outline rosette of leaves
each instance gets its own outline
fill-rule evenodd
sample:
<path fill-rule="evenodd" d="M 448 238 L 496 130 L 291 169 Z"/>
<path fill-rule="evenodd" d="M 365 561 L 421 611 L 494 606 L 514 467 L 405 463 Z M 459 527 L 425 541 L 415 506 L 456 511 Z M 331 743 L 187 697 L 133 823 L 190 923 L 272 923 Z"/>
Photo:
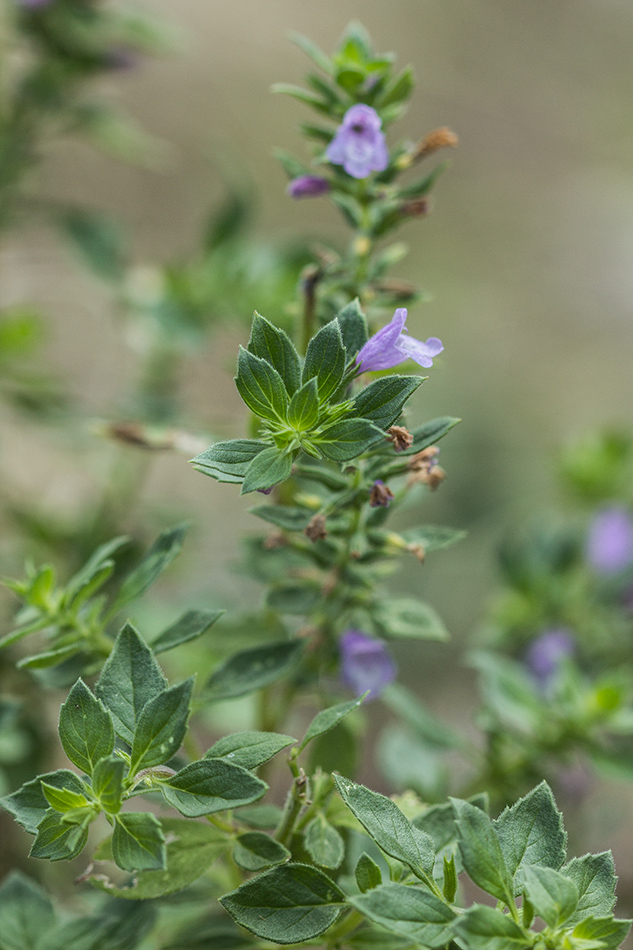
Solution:
<path fill-rule="evenodd" d="M 19 660 L 18 667 L 34 671 L 44 671 L 52 684 L 66 685 L 80 674 L 88 675 L 97 671 L 113 648 L 114 636 L 108 632 L 123 608 L 145 592 L 158 578 L 180 552 L 187 529 L 185 524 L 163 531 L 139 563 L 114 583 L 109 584 L 116 569 L 116 554 L 129 540 L 125 537 L 118 537 L 98 547 L 86 563 L 64 584 L 59 584 L 54 567 L 49 564 L 36 568 L 28 563 L 24 580 L 4 579 L 4 584 L 22 600 L 24 605 L 15 618 L 15 628 L 0 639 L 0 648 L 5 648 L 37 633 L 45 637 L 44 649 L 40 640 L 35 651 Z M 159 633 L 153 642 L 155 653 L 171 649 L 202 634 L 224 613 L 220 610 L 188 610 L 174 623 Z"/>

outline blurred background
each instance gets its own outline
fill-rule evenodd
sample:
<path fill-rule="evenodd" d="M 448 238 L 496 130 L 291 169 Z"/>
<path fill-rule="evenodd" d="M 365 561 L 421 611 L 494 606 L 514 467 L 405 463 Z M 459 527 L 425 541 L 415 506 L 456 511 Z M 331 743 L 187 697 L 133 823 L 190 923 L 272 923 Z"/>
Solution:
<path fill-rule="evenodd" d="M 213 202 L 219 202 L 235 176 L 249 181 L 255 236 L 261 243 L 290 248 L 307 238 L 343 244 L 348 233 L 327 201 L 294 202 L 284 195 L 286 179 L 271 153 L 278 146 L 307 158 L 295 127 L 308 116 L 300 103 L 269 93 L 272 82 L 300 82 L 309 62 L 286 36 L 291 29 L 304 33 L 329 52 L 350 19 L 361 19 L 380 51 L 395 50 L 400 65 L 412 63 L 419 84 L 410 111 L 390 135 L 416 140 L 437 126 L 450 126 L 461 141 L 434 193 L 432 215 L 401 230 L 411 249 L 397 273 L 426 289 L 428 300 L 412 309 L 408 326 L 415 337 L 440 336 L 446 349 L 417 398 L 415 423 L 444 414 L 464 419 L 441 447 L 447 482 L 423 505 L 422 520 L 468 529 L 469 539 L 394 578 L 395 589 L 417 591 L 438 609 L 452 634 L 452 645 L 419 647 L 420 671 L 407 662 L 409 684 L 424 673 L 429 705 L 450 718 L 455 695 L 444 692 L 454 653 L 476 629 L 495 585 L 494 550 L 500 537 L 532 514 L 556 505 L 555 458 L 561 447 L 595 427 L 630 427 L 633 401 L 633 218 L 632 5 L 624 0 L 391 0 L 390 4 L 339 0 L 241 0 L 233 5 L 212 0 L 143 0 L 137 6 L 174 26 L 174 54 L 136 62 L 104 80 L 104 94 L 130 112 L 144 129 L 163 142 L 149 167 L 125 165 L 73 141 L 54 143 L 37 173 L 37 193 L 104 211 L 125 223 L 139 280 L 152 280 L 146 265 L 187 258 Z M 46 363 L 66 382 L 88 417 L 110 418 L 134 372 L 134 359 L 108 287 L 86 271 L 49 230 L 27 227 L 6 237 L 0 251 L 0 304 L 35 304 L 46 316 Z M 231 572 L 240 533 L 258 528 L 246 511 L 253 502 L 191 470 L 181 455 L 155 453 L 130 514 L 154 512 L 157 524 L 193 517 L 193 541 L 172 580 L 184 602 L 191 595 L 228 609 L 258 595 L 256 586 Z M 0 477 L 21 504 L 71 519 L 79 504 L 88 505 L 112 449 L 87 429 L 79 433 L 31 424 L 2 409 Z M 206 347 L 186 364 L 183 404 L 215 437 L 240 436 L 245 424 L 232 380 L 236 348 L 248 333 L 226 315 Z M 23 551 L 5 539 L 0 548 L 2 574 L 19 574 Z M 622 818 L 602 815 L 587 847 L 604 847 L 605 824 Z"/>

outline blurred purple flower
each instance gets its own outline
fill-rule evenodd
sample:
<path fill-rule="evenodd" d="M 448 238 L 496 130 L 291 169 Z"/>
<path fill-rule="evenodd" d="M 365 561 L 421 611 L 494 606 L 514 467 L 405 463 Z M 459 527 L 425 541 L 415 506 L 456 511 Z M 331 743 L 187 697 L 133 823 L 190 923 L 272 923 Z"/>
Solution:
<path fill-rule="evenodd" d="M 394 680 L 397 672 L 395 663 L 382 642 L 369 636 L 359 630 L 348 630 L 343 635 L 340 641 L 341 667 L 341 677 L 345 685 L 352 689 L 356 695 L 361 695 L 368 690 L 372 699 L 377 697 L 384 687 Z"/>
<path fill-rule="evenodd" d="M 365 178 L 373 171 L 383 171 L 388 167 L 389 157 L 384 135 L 381 130 L 382 121 L 374 109 L 364 104 L 357 104 L 348 109 L 333 139 L 326 150 L 326 157 L 333 164 L 341 165 L 350 176 L 359 179 Z"/>
<path fill-rule="evenodd" d="M 617 573 L 633 564 L 633 519 L 629 510 L 622 505 L 613 505 L 597 513 L 590 525 L 586 543 L 586 558 L 591 567 L 599 574 L 612 574 Z"/>
<path fill-rule="evenodd" d="M 330 184 L 328 180 L 322 177 L 314 175 L 304 175 L 293 179 L 289 183 L 286 190 L 287 195 L 295 199 L 321 196 L 330 190 Z"/>
<path fill-rule="evenodd" d="M 370 507 L 388 507 L 394 496 L 392 490 L 383 482 L 385 481 L 379 479 L 374 482 L 370 491 L 369 502 Z"/>
<path fill-rule="evenodd" d="M 546 686 L 559 667 L 562 660 L 572 655 L 575 651 L 575 638 L 571 631 L 565 628 L 556 628 L 546 631 L 530 644 L 526 656 L 526 664 L 529 671 L 540 686 Z"/>
<path fill-rule="evenodd" d="M 433 366 L 433 358 L 444 350 L 441 340 L 432 337 L 423 342 L 410 337 L 406 333 L 407 310 L 401 307 L 395 311 L 393 319 L 369 339 L 357 354 L 356 361 L 362 372 L 389 369 L 410 358 L 425 368 Z"/>
<path fill-rule="evenodd" d="M 17 4 L 21 6 L 33 9 L 46 6 L 50 4 L 53 0 L 16 0 Z"/>

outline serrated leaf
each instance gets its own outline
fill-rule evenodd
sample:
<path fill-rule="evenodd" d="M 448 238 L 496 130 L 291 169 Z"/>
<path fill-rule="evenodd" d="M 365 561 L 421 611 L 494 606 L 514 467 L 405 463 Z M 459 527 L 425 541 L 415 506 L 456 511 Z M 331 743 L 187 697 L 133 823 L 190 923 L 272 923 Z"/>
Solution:
<path fill-rule="evenodd" d="M 224 610 L 188 610 L 176 622 L 167 628 L 152 641 L 151 648 L 155 654 L 161 653 L 197 638 L 208 630 L 225 612 Z"/>
<path fill-rule="evenodd" d="M 44 782 L 50 786 L 61 789 L 67 789 L 79 795 L 84 794 L 84 787 L 79 777 L 72 771 L 64 769 L 46 773 L 30 781 L 14 792 L 0 799 L 0 805 L 13 816 L 16 821 L 30 834 L 36 834 L 40 823 L 49 809 L 49 804 L 41 788 L 41 783 Z"/>
<path fill-rule="evenodd" d="M 184 682 L 164 691 L 148 703 L 143 709 L 138 719 L 131 750 L 130 774 L 134 775 L 137 771 L 164 763 L 174 756 L 180 747 L 186 732 L 194 681 L 193 677 Z"/>
<path fill-rule="evenodd" d="M 281 450 L 275 446 L 270 446 L 257 455 L 249 465 L 243 480 L 241 494 L 245 494 L 254 491 L 265 491 L 273 487 L 280 482 L 285 481 L 290 475 L 292 470 L 293 456 L 288 450 Z"/>
<path fill-rule="evenodd" d="M 413 827 L 394 802 L 382 795 L 335 774 L 336 786 L 342 798 L 373 840 L 385 853 L 408 866 L 419 879 L 427 881 L 433 869 L 435 852 L 432 840 L 429 836 Z"/>
<path fill-rule="evenodd" d="M 331 879 L 316 868 L 306 865 L 293 863 L 277 867 L 246 883 L 220 900 L 225 909 L 242 926 L 263 939 L 283 944 L 298 943 L 318 936 L 334 923 L 345 900 L 345 895 Z"/>
<path fill-rule="evenodd" d="M 179 553 L 182 547 L 188 526 L 185 524 L 163 531 L 136 568 L 128 574 L 123 583 L 111 608 L 110 613 L 117 611 L 124 605 L 140 596 L 159 576 Z"/>
<path fill-rule="evenodd" d="M 51 809 L 45 815 L 38 826 L 36 838 L 29 853 L 30 857 L 54 861 L 61 860 L 70 860 L 81 852 L 87 843 L 89 819 L 87 815 L 85 821 L 76 824 L 63 821 L 63 816 Z"/>
<path fill-rule="evenodd" d="M 477 905 L 470 908 L 455 922 L 454 926 L 458 935 L 463 941 L 468 950 L 526 950 L 533 945 L 533 935 L 525 932 L 510 918 L 497 909 L 486 906 Z"/>
<path fill-rule="evenodd" d="M 342 862 L 345 855 L 345 847 L 343 839 L 337 830 L 329 824 L 323 815 L 319 815 L 307 824 L 304 836 L 304 846 L 316 864 L 322 867 L 334 869 L 338 868 Z"/>
<path fill-rule="evenodd" d="M 49 897 L 43 889 L 20 871 L 12 871 L 3 881 L 0 887 L 0 940 L 3 950 L 42 950 L 43 939 L 53 926 L 55 917 L 53 907 Z"/>
<path fill-rule="evenodd" d="M 310 741 L 330 731 L 336 726 L 351 712 L 360 706 L 368 694 L 366 693 L 361 696 L 353 700 L 337 704 L 320 711 L 313 719 L 308 727 L 299 747 L 299 753 L 303 750 Z"/>
<path fill-rule="evenodd" d="M 346 352 L 343 342 L 339 323 L 336 319 L 331 321 L 320 329 L 316 335 L 311 339 L 306 352 L 302 376 L 302 384 L 313 378 L 317 380 L 319 399 L 326 402 L 338 389 L 342 380 L 346 362 Z"/>
<path fill-rule="evenodd" d="M 320 404 L 319 399 L 317 378 L 313 377 L 303 384 L 294 394 L 290 402 L 288 412 L 288 424 L 300 432 L 306 432 L 315 427 L 318 421 Z"/>
<path fill-rule="evenodd" d="M 625 939 L 631 927 L 632 921 L 616 919 L 612 916 L 598 917 L 591 916 L 577 924 L 572 933 L 574 939 L 599 942 L 602 950 L 617 950 Z"/>
<path fill-rule="evenodd" d="M 126 764 L 119 756 L 114 755 L 101 759 L 95 766 L 92 777 L 92 788 L 102 807 L 108 814 L 116 814 L 120 809 L 123 790 L 123 783 L 127 770 Z"/>
<path fill-rule="evenodd" d="M 373 613 L 382 633 L 385 637 L 411 639 L 446 641 L 449 635 L 439 615 L 431 606 L 414 598 L 406 597 L 381 598 L 374 607 Z"/>
<path fill-rule="evenodd" d="M 438 852 L 457 838 L 457 828 L 455 824 L 454 813 L 451 803 L 429 806 L 425 811 L 413 818 L 413 825 L 429 834 L 433 841 Z M 488 799 L 486 793 L 471 797 L 468 801 L 483 811 L 487 812 Z"/>
<path fill-rule="evenodd" d="M 364 851 L 359 858 L 355 868 L 355 880 L 362 894 L 382 884 L 382 874 L 380 868 L 372 858 Z"/>
<path fill-rule="evenodd" d="M 342 462 L 349 461 L 359 456 L 378 441 L 384 438 L 384 433 L 372 423 L 363 419 L 353 419 L 340 421 L 324 428 L 317 439 L 312 439 L 325 457 L 334 461 Z"/>
<path fill-rule="evenodd" d="M 96 875 L 90 882 L 114 897 L 132 901 L 143 901 L 165 896 L 185 889 L 202 875 L 230 845 L 231 840 L 208 823 L 194 822 L 180 818 L 170 819 L 162 818 L 161 827 L 166 839 L 166 867 L 162 870 L 146 870 L 136 874 L 130 886 L 117 887 L 104 880 L 102 875 Z"/>
<path fill-rule="evenodd" d="M 111 754 L 114 748 L 115 734 L 112 716 L 104 704 L 96 698 L 80 678 L 72 688 L 60 711 L 59 728 L 60 741 L 69 759 L 80 769 L 90 776 L 97 761 Z"/>
<path fill-rule="evenodd" d="M 478 886 L 501 901 L 508 904 L 513 900 L 513 891 L 512 876 L 506 866 L 500 844 L 491 821 L 481 810 L 468 802 L 457 799 L 451 799 L 455 815 L 455 820 L 459 834 L 459 846 L 464 867 L 471 878 Z"/>
<path fill-rule="evenodd" d="M 248 832 L 236 837 L 233 853 L 233 859 L 241 867 L 248 871 L 254 872 L 263 870 L 280 864 L 289 860 L 291 856 L 290 851 L 272 837 L 261 832 Z"/>
<path fill-rule="evenodd" d="M 212 675 L 205 688 L 205 700 L 214 701 L 242 696 L 270 685 L 288 672 L 298 660 L 305 646 L 305 640 L 296 639 L 266 645 L 237 653 L 222 664 Z"/>
<path fill-rule="evenodd" d="M 262 797 L 268 786 L 248 770 L 219 758 L 209 758 L 190 763 L 162 784 L 162 789 L 165 799 L 186 817 L 198 817 L 220 811 L 252 803 Z"/>
<path fill-rule="evenodd" d="M 557 808 L 551 791 L 546 782 L 542 783 L 510 807 L 505 809 L 493 824 L 509 873 L 514 877 L 514 894 L 520 894 L 522 886 L 522 872 L 528 866 L 539 866 L 559 870 L 565 860 L 567 836 L 563 826 L 562 814 Z"/>
<path fill-rule="evenodd" d="M 267 361 L 256 356 L 240 346 L 238 361 L 238 368 L 235 380 L 237 389 L 245 404 L 258 417 L 274 422 L 286 422 L 289 401 L 282 377 Z"/>
<path fill-rule="evenodd" d="M 60 789 L 49 785 L 41 779 L 41 788 L 44 795 L 50 806 L 57 812 L 64 813 L 79 808 L 84 807 L 89 803 L 84 793 L 78 793 L 69 789 L 64 788 Z"/>
<path fill-rule="evenodd" d="M 152 813 L 141 813 L 127 812 L 116 815 L 112 843 L 112 854 L 117 865 L 124 870 L 135 871 L 164 869 L 166 865 L 166 855 L 165 838 L 159 820 Z"/>
<path fill-rule="evenodd" d="M 276 327 L 256 312 L 254 315 L 248 347 L 248 351 L 257 357 L 266 361 L 277 371 L 283 382 L 288 395 L 292 396 L 300 386 L 301 376 L 301 366 L 299 356 L 288 334 L 283 330 Z"/>
<path fill-rule="evenodd" d="M 579 900 L 576 910 L 568 921 L 568 926 L 576 923 L 589 915 L 601 917 L 610 913 L 615 903 L 615 887 L 617 879 L 612 855 L 610 851 L 597 854 L 588 854 L 580 858 L 573 858 L 561 869 L 561 873 L 575 883 L 579 896 Z"/>
<path fill-rule="evenodd" d="M 118 635 L 111 653 L 105 663 L 95 690 L 97 697 L 103 701 L 113 716 L 115 731 L 128 745 L 132 745 L 134 734 L 139 716 L 148 702 L 164 691 L 167 682 L 151 651 L 131 624 L 126 624 Z"/>
<path fill-rule="evenodd" d="M 418 888 L 395 883 L 378 885 L 366 893 L 347 899 L 354 907 L 371 920 L 390 931 L 407 937 L 424 947 L 433 948 L 446 946 L 450 941 L 452 934 L 451 925 L 456 916 L 450 907 L 433 894 Z"/>
<path fill-rule="evenodd" d="M 336 318 L 338 320 L 348 360 L 355 356 L 367 341 L 369 336 L 366 318 L 361 309 L 359 301 L 357 297 L 339 311 Z"/>
<path fill-rule="evenodd" d="M 394 375 L 375 380 L 356 395 L 350 415 L 368 419 L 381 429 L 387 429 L 400 418 L 405 403 L 424 381 L 424 377 L 414 376 L 400 376 Z"/>
<path fill-rule="evenodd" d="M 578 891 L 573 881 L 549 867 L 533 866 L 529 865 L 523 868 L 523 889 L 529 900 L 535 912 L 550 928 L 557 929 L 570 918 L 578 903 L 579 896 Z"/>
<path fill-rule="evenodd" d="M 231 440 L 216 443 L 190 461 L 198 470 L 215 478 L 219 481 L 241 482 L 250 464 L 256 456 L 267 448 L 267 444 L 260 440 Z"/>
<path fill-rule="evenodd" d="M 294 738 L 282 734 L 252 731 L 246 731 L 226 736 L 217 741 L 205 754 L 203 758 L 223 758 L 233 764 L 249 770 L 256 768 L 266 762 L 283 749 L 296 742 Z"/>

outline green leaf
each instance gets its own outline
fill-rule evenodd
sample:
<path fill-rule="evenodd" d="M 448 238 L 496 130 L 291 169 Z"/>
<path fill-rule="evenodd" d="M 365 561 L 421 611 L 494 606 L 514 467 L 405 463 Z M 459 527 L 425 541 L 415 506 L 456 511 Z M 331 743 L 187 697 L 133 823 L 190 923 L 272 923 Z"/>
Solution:
<path fill-rule="evenodd" d="M 78 808 L 83 808 L 89 804 L 85 794 L 75 792 L 69 789 L 60 789 L 49 785 L 45 782 L 41 780 L 41 788 L 44 795 L 50 806 L 57 812 L 64 813 L 71 811 Z"/>
<path fill-rule="evenodd" d="M 443 887 L 442 889 L 443 895 L 447 902 L 451 904 L 454 903 L 458 887 L 458 875 L 456 866 L 455 855 L 451 853 L 450 860 L 445 853 L 443 856 Z"/>
<path fill-rule="evenodd" d="M 364 851 L 360 856 L 356 865 L 355 872 L 355 879 L 361 893 L 365 893 L 370 890 L 377 887 L 382 884 L 382 874 L 380 868 L 372 858 Z"/>
<path fill-rule="evenodd" d="M 589 917 L 576 925 L 572 933 L 572 937 L 581 941 L 596 941 L 600 943 L 601 950 L 617 950 L 625 939 L 631 927 L 632 920 L 620 920 L 610 916 L 603 917 Z"/>
<path fill-rule="evenodd" d="M 270 804 L 264 804 L 260 805 L 248 806 L 241 809 L 239 817 L 241 822 L 245 823 L 252 827 L 259 829 L 274 829 L 278 826 L 283 814 L 282 809 L 278 806 Z"/>
<path fill-rule="evenodd" d="M 244 402 L 256 416 L 274 422 L 286 422 L 288 407 L 288 395 L 281 376 L 266 360 L 260 358 L 240 347 L 238 359 L 238 370 L 235 378 L 236 386 Z"/>
<path fill-rule="evenodd" d="M 437 948 L 445 946 L 450 942 L 452 934 L 452 925 L 455 915 L 451 908 L 433 894 L 418 888 L 395 883 L 389 883 L 375 887 L 364 894 L 347 899 L 353 906 L 371 920 L 390 931 L 407 937 L 426 948 Z"/>
<path fill-rule="evenodd" d="M 305 646 L 305 640 L 295 639 L 254 648 L 237 653 L 222 664 L 212 675 L 205 688 L 205 699 L 212 701 L 222 700 L 242 696 L 263 688 L 275 682 L 295 666 Z"/>
<path fill-rule="evenodd" d="M 455 426 L 462 421 L 458 418 L 454 417 L 442 417 L 430 421 L 421 426 L 414 429 L 412 433 L 414 440 L 411 446 L 399 454 L 407 456 L 414 454 L 434 444 L 450 431 Z"/>
<path fill-rule="evenodd" d="M 110 711 L 113 717 L 115 731 L 128 745 L 132 745 L 138 718 L 148 702 L 164 691 L 167 682 L 151 651 L 131 624 L 127 623 L 123 628 L 116 639 L 113 649 L 104 666 L 96 688 L 97 697 L 101 699 Z"/>
<path fill-rule="evenodd" d="M 316 426 L 319 416 L 319 400 L 317 378 L 313 377 L 301 386 L 294 394 L 290 402 L 288 413 L 288 424 L 299 432 L 309 431 Z"/>
<path fill-rule="evenodd" d="M 398 683 L 391 683 L 383 690 L 380 696 L 381 702 L 406 723 L 424 742 L 432 747 L 442 749 L 457 748 L 462 745 L 464 739 L 423 706 L 411 690 Z M 450 813 L 452 822 L 452 807 L 448 804 L 444 806 Z"/>
<path fill-rule="evenodd" d="M 116 815 L 112 844 L 112 854 L 117 865 L 124 870 L 135 871 L 164 869 L 166 865 L 166 853 L 165 838 L 159 820 L 152 813 L 141 813 L 127 812 Z"/>
<path fill-rule="evenodd" d="M 208 823 L 200 823 L 178 818 L 174 819 L 163 818 L 160 823 L 167 842 L 166 849 L 166 867 L 162 870 L 145 870 L 135 875 L 130 885 L 122 888 L 114 886 L 99 874 L 92 878 L 91 882 L 114 897 L 142 901 L 169 895 L 187 888 L 205 872 L 230 845 L 230 839 Z"/>
<path fill-rule="evenodd" d="M 500 844 L 491 821 L 483 811 L 470 803 L 459 799 L 451 799 L 455 815 L 455 820 L 459 834 L 459 846 L 464 866 L 472 880 L 485 891 L 510 905 L 513 898 L 512 876 L 506 866 Z"/>
<path fill-rule="evenodd" d="M 64 821 L 64 817 L 51 809 L 45 815 L 38 826 L 36 837 L 29 854 L 30 857 L 54 861 L 59 860 L 70 860 L 81 852 L 87 843 L 89 816 L 85 815 L 85 820 L 78 823 L 71 823 Z"/>
<path fill-rule="evenodd" d="M 573 858 L 561 869 L 561 873 L 575 883 L 579 896 L 578 906 L 569 920 L 568 925 L 576 923 L 589 915 L 601 917 L 610 913 L 615 903 L 615 887 L 617 879 L 612 855 L 609 851 L 597 854 L 588 854 L 580 858 Z"/>
<path fill-rule="evenodd" d="M 288 334 L 284 330 L 279 329 L 256 312 L 253 319 L 250 339 L 248 345 L 248 351 L 257 357 L 266 361 L 277 371 L 283 382 L 288 395 L 292 396 L 300 386 L 301 374 L 301 365 L 299 356 Z"/>
<path fill-rule="evenodd" d="M 355 356 L 367 341 L 369 336 L 366 318 L 361 309 L 359 299 L 356 298 L 340 310 L 336 318 L 340 326 L 343 343 L 346 349 L 348 361 Z"/>
<path fill-rule="evenodd" d="M 318 737 L 327 733 L 340 723 L 347 715 L 360 706 L 368 694 L 368 691 L 361 696 L 353 700 L 338 704 L 320 711 L 314 718 L 310 724 L 299 746 L 299 753 L 303 750 L 309 742 Z"/>
<path fill-rule="evenodd" d="M 282 734 L 252 731 L 246 731 L 226 736 L 217 741 L 205 754 L 203 758 L 223 758 L 234 764 L 246 769 L 253 769 L 268 761 L 281 750 L 296 742 L 294 738 Z"/>
<path fill-rule="evenodd" d="M 352 419 L 340 421 L 323 429 L 318 438 L 313 438 L 314 442 L 325 457 L 334 461 L 342 462 L 349 461 L 361 455 L 371 446 L 384 437 L 384 433 L 372 423 L 362 419 Z"/>
<path fill-rule="evenodd" d="M 455 821 L 453 808 L 451 804 L 445 804 L 428 806 L 425 811 L 413 818 L 412 824 L 430 835 L 438 852 L 457 838 L 458 833 Z M 471 797 L 468 801 L 486 813 L 488 801 L 486 793 Z"/>
<path fill-rule="evenodd" d="M 164 763 L 174 756 L 180 747 L 186 732 L 194 681 L 193 677 L 167 690 L 158 695 L 145 706 L 138 719 L 131 750 L 130 774 L 134 775 L 137 771 Z"/>
<path fill-rule="evenodd" d="M 176 622 L 162 632 L 151 644 L 152 650 L 156 654 L 169 650 L 197 638 L 208 630 L 225 612 L 224 610 L 188 610 Z"/>
<path fill-rule="evenodd" d="M 83 795 L 85 791 L 84 786 L 79 777 L 73 771 L 62 769 L 39 776 L 24 785 L 19 789 L 0 800 L 0 805 L 13 816 L 16 821 L 30 834 L 37 834 L 38 827 L 45 815 L 49 810 L 49 803 L 42 790 L 42 781 L 50 787 L 69 790 L 79 795 Z"/>
<path fill-rule="evenodd" d="M 402 537 L 409 543 L 421 544 L 427 554 L 435 550 L 442 549 L 466 537 L 467 533 L 466 531 L 445 526 L 423 525 L 400 532 Z"/>
<path fill-rule="evenodd" d="M 378 100 L 377 105 L 380 109 L 392 104 L 402 102 L 410 98 L 415 85 L 414 75 L 411 67 L 407 66 L 400 74 L 391 80 Z"/>
<path fill-rule="evenodd" d="M 124 278 L 127 252 L 125 239 L 119 228 L 112 219 L 104 215 L 75 208 L 64 213 L 59 220 L 61 226 L 84 261 L 96 275 L 107 281 L 118 282 Z"/>
<path fill-rule="evenodd" d="M 314 515 L 314 511 L 301 507 L 285 505 L 261 505 L 249 509 L 250 513 L 269 523 L 273 524 L 283 529 L 291 531 L 301 531 L 305 529 Z"/>
<path fill-rule="evenodd" d="M 374 619 L 380 627 L 381 632 L 385 637 L 397 639 L 410 639 L 446 641 L 450 636 L 437 612 L 428 604 L 409 597 L 399 597 L 397 598 L 381 598 L 377 603 L 373 611 Z"/>
<path fill-rule="evenodd" d="M 564 829 L 562 815 L 557 808 L 551 791 L 546 782 L 542 783 L 506 810 L 493 823 L 509 873 L 514 877 L 514 892 L 517 896 L 522 890 L 523 872 L 526 867 L 539 866 L 559 870 L 565 860 L 567 835 Z"/>
<path fill-rule="evenodd" d="M 317 381 L 319 397 L 322 401 L 326 401 L 335 394 L 341 383 L 346 365 L 346 352 L 343 342 L 339 323 L 335 318 L 320 329 L 310 341 L 307 348 L 302 377 L 302 384 L 315 377 Z"/>
<path fill-rule="evenodd" d="M 285 481 L 291 474 L 293 458 L 292 454 L 286 450 L 282 450 L 272 445 L 257 455 L 249 465 L 242 484 L 241 494 L 245 494 L 256 490 L 260 491 L 269 489 L 280 482 Z"/>
<path fill-rule="evenodd" d="M 573 881 L 549 867 L 527 866 L 523 868 L 523 883 L 524 893 L 528 898 L 535 912 L 549 927 L 556 929 L 569 919 L 578 904 L 579 894 Z"/>
<path fill-rule="evenodd" d="M 92 788 L 102 807 L 108 814 L 116 814 L 120 809 L 123 790 L 123 783 L 127 770 L 126 763 L 116 755 L 112 755 L 97 762 L 92 777 Z"/>
<path fill-rule="evenodd" d="M 233 859 L 241 867 L 248 871 L 254 872 L 263 870 L 288 861 L 291 856 L 290 851 L 272 837 L 261 832 L 248 832 L 236 837 L 233 853 Z"/>
<path fill-rule="evenodd" d="M 329 108 L 318 95 L 301 87 L 286 83 L 276 83 L 271 86 L 271 92 L 278 94 L 286 94 L 310 106 L 318 111 L 328 113 Z"/>
<path fill-rule="evenodd" d="M 297 32 L 292 31 L 289 35 L 289 39 L 294 43 L 307 55 L 311 58 L 320 69 L 329 74 L 333 73 L 333 65 L 331 60 L 312 40 Z"/>
<path fill-rule="evenodd" d="M 159 576 L 179 553 L 182 547 L 188 526 L 184 524 L 175 528 L 163 531 L 137 567 L 125 579 L 111 609 L 112 614 L 124 605 L 140 596 Z"/>
<path fill-rule="evenodd" d="M 241 482 L 249 465 L 258 454 L 267 448 L 267 444 L 259 440 L 231 440 L 216 443 L 193 459 L 192 464 L 201 472 L 215 478 L 219 481 Z"/>
<path fill-rule="evenodd" d="M 342 798 L 373 840 L 385 853 L 408 866 L 415 875 L 427 882 L 434 866 L 435 851 L 431 837 L 413 827 L 394 802 L 379 793 L 374 792 L 339 775 L 334 775 L 336 786 Z"/>
<path fill-rule="evenodd" d="M 345 855 L 345 847 L 343 839 L 337 830 L 327 822 L 324 816 L 320 814 L 310 821 L 306 828 L 304 836 L 304 845 L 314 862 L 320 866 L 333 869 L 338 868 L 342 862 Z"/>
<path fill-rule="evenodd" d="M 400 198 L 416 198 L 421 197 L 429 193 L 438 179 L 449 166 L 449 162 L 444 161 L 423 178 L 403 187 L 398 190 L 398 194 Z"/>
<path fill-rule="evenodd" d="M 273 585 L 266 596 L 266 604 L 273 610 L 283 613 L 302 615 L 312 612 L 323 598 L 323 592 L 321 584 L 312 580 L 290 582 Z"/>
<path fill-rule="evenodd" d="M 99 546 L 94 552 L 86 563 L 70 580 L 65 587 L 64 596 L 65 603 L 69 605 L 76 603 L 76 599 L 86 600 L 86 589 L 90 588 L 88 596 L 98 588 L 92 586 L 96 578 L 100 576 L 104 570 L 115 564 L 109 557 L 129 542 L 129 538 L 121 536 Z"/>
<path fill-rule="evenodd" d="M 54 924 L 54 912 L 52 904 L 48 896 L 42 888 L 19 871 L 12 871 L 3 881 L 0 887 L 0 942 L 3 950 L 42 950 L 43 939 Z"/>
<path fill-rule="evenodd" d="M 109 901 L 99 915 L 64 921 L 48 934 L 45 945 L 40 950 L 119 950 L 132 950 L 152 929 L 156 921 L 156 908 L 149 903 L 142 906 L 127 905 L 117 901 Z"/>
<path fill-rule="evenodd" d="M 104 704 L 96 698 L 80 678 L 72 688 L 65 703 L 61 707 L 59 723 L 59 736 L 66 755 L 78 768 L 91 775 L 97 760 L 110 755 L 114 749 L 115 735 L 112 717 Z"/>
<path fill-rule="evenodd" d="M 318 936 L 334 923 L 345 900 L 345 895 L 331 879 L 316 868 L 301 864 L 287 864 L 268 871 L 256 878 L 243 884 L 236 890 L 222 898 L 220 902 L 237 923 L 261 938 L 284 944 L 298 943 Z"/>
<path fill-rule="evenodd" d="M 350 415 L 368 419 L 381 429 L 386 429 L 396 422 L 400 416 L 405 403 L 424 381 L 424 377 L 414 376 L 401 376 L 393 375 L 376 380 L 359 392 L 354 401 Z"/>
<path fill-rule="evenodd" d="M 220 811 L 252 803 L 262 797 L 268 786 L 248 770 L 219 758 L 211 758 L 192 762 L 162 784 L 162 790 L 166 800 L 186 817 L 198 817 Z"/>
<path fill-rule="evenodd" d="M 477 905 L 465 911 L 464 915 L 456 920 L 454 926 L 457 933 L 469 950 L 528 950 L 533 944 L 533 935 L 526 932 L 510 918 L 497 909 L 490 907 Z"/>

